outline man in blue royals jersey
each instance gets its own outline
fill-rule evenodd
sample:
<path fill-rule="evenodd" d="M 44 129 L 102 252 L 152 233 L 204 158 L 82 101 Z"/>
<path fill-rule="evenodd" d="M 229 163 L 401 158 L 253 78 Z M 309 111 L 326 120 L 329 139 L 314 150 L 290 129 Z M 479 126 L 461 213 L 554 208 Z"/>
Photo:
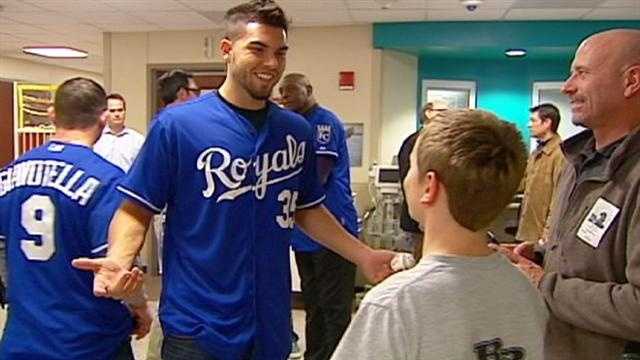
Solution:
<path fill-rule="evenodd" d="M 97 298 L 92 294 L 93 280 L 89 274 L 71 267 L 71 260 L 78 257 L 102 256 L 107 250 L 107 229 L 113 214 L 122 201 L 114 188 L 125 173 L 92 151 L 92 146 L 100 135 L 106 120 L 106 94 L 100 85 L 89 79 L 75 78 L 63 83 L 56 91 L 54 104 L 56 132 L 51 141 L 25 154 L 0 171 L 0 238 L 6 242 L 8 269 L 9 307 L 8 321 L 0 345 L 0 358 L 6 360 L 40 360 L 133 359 L 129 338 L 135 325 L 129 310 L 119 301 Z M 140 337 L 147 333 L 151 318 L 144 299 L 130 305 L 141 321 L 136 332 Z M 142 273 L 136 269 L 123 274 L 124 287 L 135 287 Z"/>
<path fill-rule="evenodd" d="M 292 237 L 292 244 L 301 280 L 302 295 L 304 299 L 306 315 L 305 341 L 306 347 L 304 358 L 308 360 L 329 360 L 350 322 L 355 283 L 355 265 L 328 249 L 321 246 L 296 227 Z M 313 87 L 306 76 L 296 73 L 285 75 L 279 86 L 282 106 L 304 116 L 315 132 L 314 138 L 318 177 L 326 192 L 326 199 L 323 204 L 350 234 L 357 236 L 357 215 L 351 194 L 350 181 L 350 164 L 344 128 L 337 116 L 317 103 L 313 94 Z"/>
<path fill-rule="evenodd" d="M 119 189 L 128 198 L 116 213 L 110 229 L 110 249 L 105 259 L 77 259 L 73 265 L 96 272 L 94 293 L 99 296 L 118 296 L 126 293 L 118 283 L 123 272 L 127 271 L 144 241 L 144 236 L 152 215 L 167 205 L 167 219 L 163 253 L 164 265 L 162 294 L 159 313 L 165 337 L 162 352 L 163 360 L 234 359 L 285 359 L 290 351 L 290 275 L 288 255 L 289 239 L 295 223 L 320 242 L 361 266 L 365 274 L 377 282 L 391 273 L 390 262 L 395 253 L 372 250 L 347 233 L 322 205 L 324 194 L 316 174 L 313 131 L 300 116 L 280 108 L 267 100 L 285 68 L 288 22 L 282 9 L 271 0 L 256 0 L 230 9 L 226 15 L 226 34 L 219 45 L 227 67 L 227 78 L 219 91 L 166 110 L 159 114 L 136 161 Z"/>

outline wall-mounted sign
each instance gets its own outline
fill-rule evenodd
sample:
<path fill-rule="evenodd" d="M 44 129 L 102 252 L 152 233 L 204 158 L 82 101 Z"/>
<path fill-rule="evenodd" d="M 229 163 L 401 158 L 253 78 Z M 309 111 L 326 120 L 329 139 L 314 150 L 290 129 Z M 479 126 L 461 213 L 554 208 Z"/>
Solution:
<path fill-rule="evenodd" d="M 352 71 L 341 71 L 339 74 L 339 89 L 342 90 L 354 90 L 355 88 L 355 73 Z"/>

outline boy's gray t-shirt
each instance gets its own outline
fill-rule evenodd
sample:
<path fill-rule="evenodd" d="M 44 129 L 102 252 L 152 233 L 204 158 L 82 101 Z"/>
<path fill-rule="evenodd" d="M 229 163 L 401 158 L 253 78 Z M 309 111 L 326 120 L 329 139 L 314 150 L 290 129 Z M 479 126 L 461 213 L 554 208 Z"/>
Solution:
<path fill-rule="evenodd" d="M 545 305 L 538 292 L 521 272 L 498 253 L 484 257 L 429 256 L 422 259 L 417 266 L 410 270 L 395 274 L 371 290 L 365 297 L 349 328 L 342 339 L 332 359 L 369 359 L 384 360 L 399 359 L 444 360 L 493 359 L 536 360 L 543 359 L 543 340 L 548 313 Z"/>

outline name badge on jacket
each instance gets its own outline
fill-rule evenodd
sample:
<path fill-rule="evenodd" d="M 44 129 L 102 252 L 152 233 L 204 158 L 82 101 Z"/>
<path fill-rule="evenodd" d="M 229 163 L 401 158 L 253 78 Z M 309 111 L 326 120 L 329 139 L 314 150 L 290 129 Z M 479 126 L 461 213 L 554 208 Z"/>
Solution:
<path fill-rule="evenodd" d="M 597 248 L 605 233 L 607 231 L 617 215 L 619 213 L 620 209 L 603 198 L 599 198 L 583 221 L 577 233 L 578 238 L 595 248 Z"/>

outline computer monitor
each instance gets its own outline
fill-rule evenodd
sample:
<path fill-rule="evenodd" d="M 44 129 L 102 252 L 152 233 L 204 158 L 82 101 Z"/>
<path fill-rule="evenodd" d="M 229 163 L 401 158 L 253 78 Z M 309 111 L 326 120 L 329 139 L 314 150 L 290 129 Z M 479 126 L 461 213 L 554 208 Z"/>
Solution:
<path fill-rule="evenodd" d="M 388 190 L 395 191 L 400 188 L 400 176 L 399 169 L 397 165 L 377 165 L 375 169 L 375 176 L 374 183 L 375 187 L 381 190 Z"/>

